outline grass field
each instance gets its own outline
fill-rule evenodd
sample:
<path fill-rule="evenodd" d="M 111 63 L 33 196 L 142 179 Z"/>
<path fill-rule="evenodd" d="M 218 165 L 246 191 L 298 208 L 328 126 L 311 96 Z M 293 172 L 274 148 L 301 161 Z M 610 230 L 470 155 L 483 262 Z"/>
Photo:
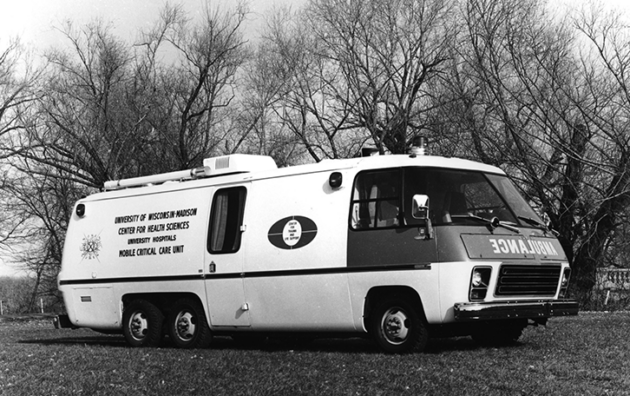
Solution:
<path fill-rule="evenodd" d="M 397 356 L 381 354 L 369 341 L 360 339 L 321 339 L 302 347 L 274 340 L 252 349 L 241 347 L 228 338 L 216 338 L 212 348 L 201 350 L 182 350 L 169 347 L 150 349 L 136 349 L 126 346 L 123 336 L 107 336 L 88 330 L 56 330 L 48 320 L 0 321 L 0 395 L 173 395 L 196 394 L 219 395 L 284 395 L 307 394 L 342 395 L 388 395 L 397 394 L 422 395 L 630 395 L 630 313 L 583 313 L 576 317 L 552 319 L 547 327 L 527 328 L 518 345 L 504 348 L 480 347 L 468 338 L 432 340 L 424 353 Z"/>

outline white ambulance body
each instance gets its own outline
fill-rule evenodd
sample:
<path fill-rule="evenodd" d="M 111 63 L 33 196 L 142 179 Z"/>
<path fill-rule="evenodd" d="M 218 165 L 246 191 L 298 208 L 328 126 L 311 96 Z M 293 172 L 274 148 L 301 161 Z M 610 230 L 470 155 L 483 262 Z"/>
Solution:
<path fill-rule="evenodd" d="M 61 321 L 69 326 L 122 333 L 133 346 L 157 346 L 166 334 L 178 347 L 201 347 L 209 345 L 212 335 L 233 335 L 234 339 L 283 333 L 343 335 L 369 334 L 384 351 L 395 352 L 423 349 L 429 336 L 471 335 L 478 340 L 515 341 L 528 322 L 543 323 L 551 316 L 578 314 L 577 302 L 564 299 L 570 268 L 558 240 L 546 229 L 500 169 L 475 162 L 431 156 L 400 155 L 374 156 L 277 169 L 271 157 L 235 155 L 206 159 L 203 168 L 106 183 L 105 191 L 78 201 L 68 227 L 59 282 L 68 313 Z"/>

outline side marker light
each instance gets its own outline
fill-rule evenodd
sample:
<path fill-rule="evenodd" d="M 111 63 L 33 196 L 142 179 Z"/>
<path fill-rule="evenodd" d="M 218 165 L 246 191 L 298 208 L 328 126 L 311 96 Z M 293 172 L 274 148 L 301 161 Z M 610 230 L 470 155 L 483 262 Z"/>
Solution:
<path fill-rule="evenodd" d="M 78 217 L 83 217 L 85 214 L 85 205 L 83 204 L 78 204 L 76 208 L 76 213 Z"/>
<path fill-rule="evenodd" d="M 343 179 L 342 173 L 338 172 L 333 172 L 329 177 L 329 184 L 331 188 L 335 189 L 341 187 Z"/>

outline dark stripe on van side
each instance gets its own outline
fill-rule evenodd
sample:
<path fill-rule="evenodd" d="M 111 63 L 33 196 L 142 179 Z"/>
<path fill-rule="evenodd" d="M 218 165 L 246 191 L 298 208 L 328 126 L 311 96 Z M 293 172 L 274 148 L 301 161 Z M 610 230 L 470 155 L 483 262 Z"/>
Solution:
<path fill-rule="evenodd" d="M 169 276 L 138 277 L 114 278 L 90 279 L 61 280 L 59 282 L 60 285 L 95 284 L 110 283 L 120 283 L 143 282 L 157 282 L 162 281 L 185 280 L 201 280 L 205 278 L 201 275 L 197 274 L 197 275 Z"/>
<path fill-rule="evenodd" d="M 71 285 L 90 284 L 113 283 L 150 282 L 171 281 L 201 280 L 247 278 L 277 277 L 318 275 L 369 272 L 404 271 L 419 270 L 431 270 L 431 263 L 424 263 L 422 264 L 412 264 L 380 266 L 358 267 L 322 268 L 313 269 L 293 270 L 263 271 L 243 273 L 239 272 L 235 273 L 195 275 L 173 276 L 137 277 L 115 278 L 91 279 L 59 280 L 59 285 Z"/>

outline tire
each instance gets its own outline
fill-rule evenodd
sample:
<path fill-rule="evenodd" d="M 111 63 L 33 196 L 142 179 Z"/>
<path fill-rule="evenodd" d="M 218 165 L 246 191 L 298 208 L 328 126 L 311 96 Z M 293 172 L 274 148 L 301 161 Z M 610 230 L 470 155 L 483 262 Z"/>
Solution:
<path fill-rule="evenodd" d="M 407 353 L 413 351 L 423 351 L 428 341 L 428 331 L 427 326 L 419 311 L 404 299 L 400 298 L 390 298 L 377 303 L 370 316 L 368 331 L 379 348 L 387 353 Z"/>
<path fill-rule="evenodd" d="M 174 305 L 167 322 L 169 335 L 174 344 L 178 347 L 187 349 L 192 348 L 204 348 L 209 346 L 212 340 L 212 336 L 202 305 L 198 302 L 192 299 L 185 298 L 177 301 Z"/>
<path fill-rule="evenodd" d="M 527 325 L 527 321 L 523 322 L 519 322 L 497 323 L 493 325 L 489 325 L 474 333 L 471 336 L 475 342 L 485 346 L 506 346 L 515 345 L 521 336 L 524 329 Z"/>
<path fill-rule="evenodd" d="M 123 333 L 128 344 L 133 347 L 153 347 L 158 346 L 161 342 L 163 334 L 162 330 L 163 326 L 164 317 L 161 311 L 153 304 L 145 300 L 133 300 L 125 309 L 123 315 Z"/>

